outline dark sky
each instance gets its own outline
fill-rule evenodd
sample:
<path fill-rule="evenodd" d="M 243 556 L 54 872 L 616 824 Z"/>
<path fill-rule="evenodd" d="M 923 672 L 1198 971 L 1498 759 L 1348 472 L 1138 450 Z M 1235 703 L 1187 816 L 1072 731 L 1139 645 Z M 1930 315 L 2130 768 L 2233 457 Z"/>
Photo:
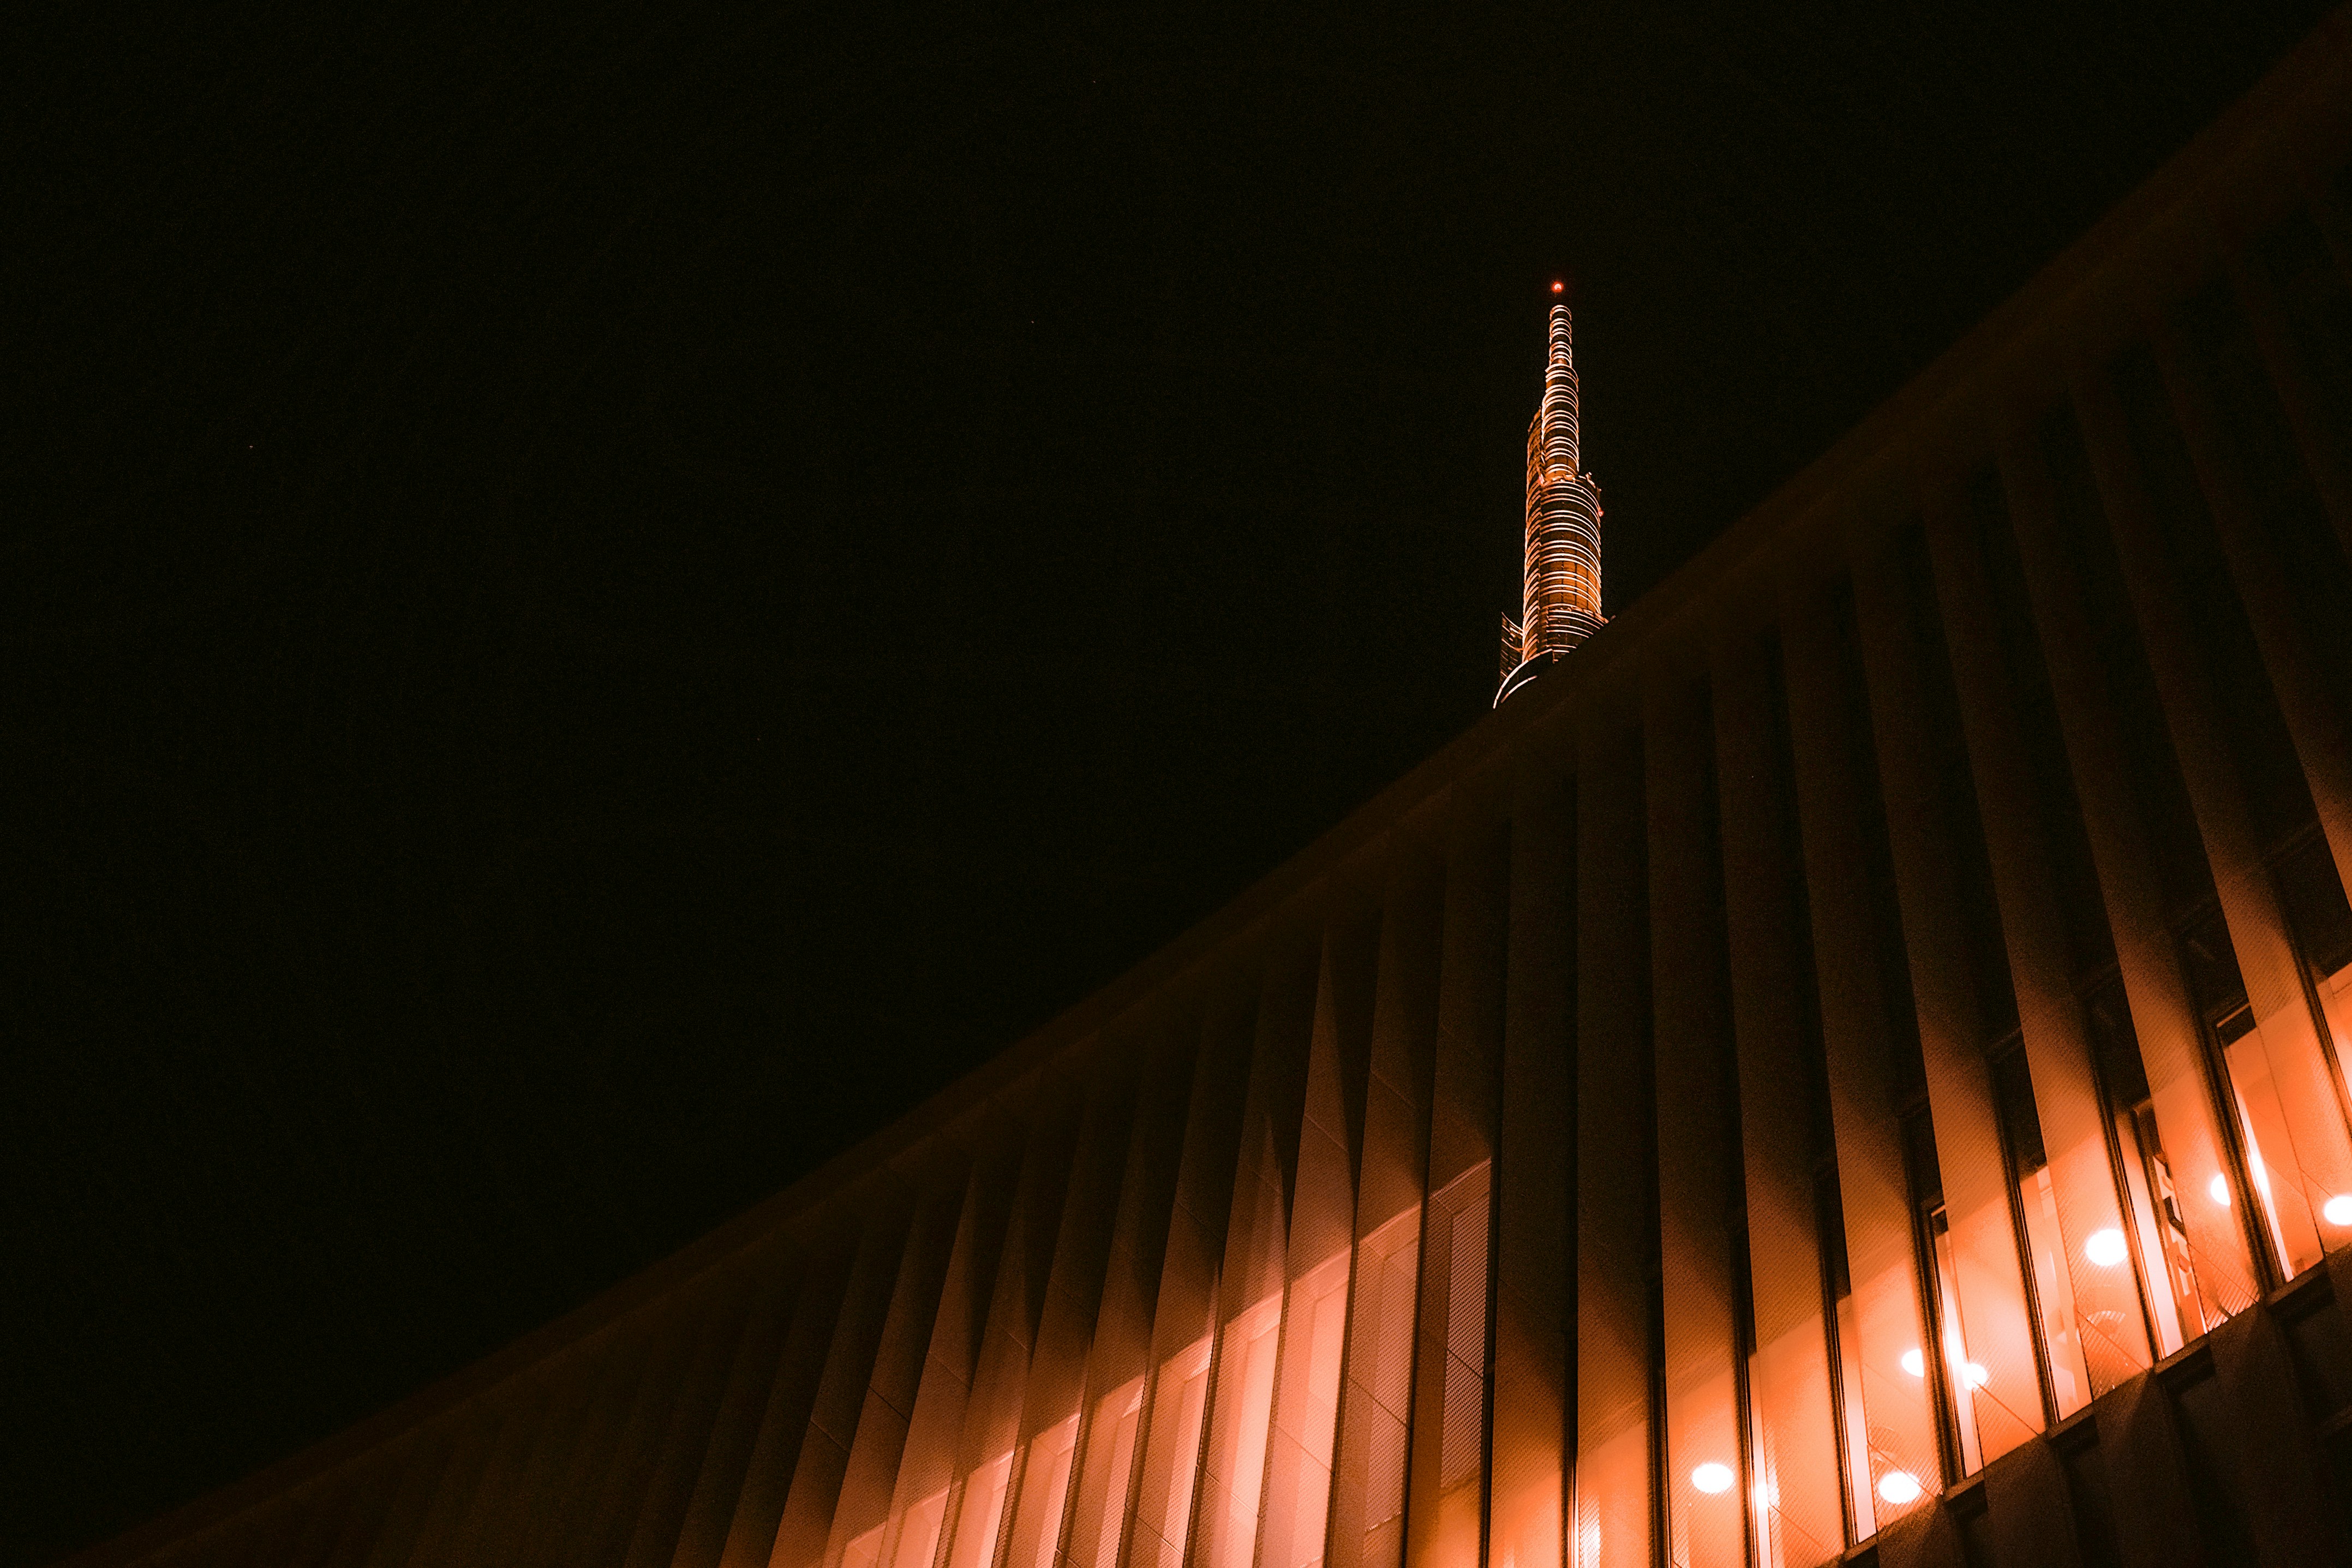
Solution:
<path fill-rule="evenodd" d="M 2253 81 L 2319 11 L 2161 2 L 1987 16 L 1962 7 L 1439 9 L 1418 24 L 1286 5 L 1216 17 L 1135 5 L 1026 16 L 772 5 L 394 6 L 157 11 L 36 39 L 13 63 L 30 200 L 11 205 L 2 459 L 9 916 L 0 998 L 0 1563 L 44 1563 L 313 1441 L 561 1312 L 758 1201 L 1072 1003 L 1229 899 L 1482 715 L 1494 687 L 1497 613 L 1516 604 L 1522 439 L 1539 384 L 1548 281 L 1574 279 L 1588 461 L 1604 487 L 1611 608 L 1654 584 L 1956 339 Z"/>

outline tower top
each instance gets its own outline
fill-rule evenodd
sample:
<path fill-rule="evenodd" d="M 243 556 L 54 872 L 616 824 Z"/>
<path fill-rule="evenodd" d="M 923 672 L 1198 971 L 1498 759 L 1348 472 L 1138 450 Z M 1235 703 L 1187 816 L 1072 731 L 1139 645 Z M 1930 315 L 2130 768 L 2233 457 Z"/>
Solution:
<path fill-rule="evenodd" d="M 1503 617 L 1500 702 L 1554 660 L 1574 649 L 1603 624 L 1601 606 L 1600 507 L 1597 486 L 1580 467 L 1580 389 L 1574 360 L 1572 312 L 1564 300 L 1565 280 L 1554 280 L 1548 325 L 1548 355 L 1543 392 L 1528 436 L 1523 618 Z"/>

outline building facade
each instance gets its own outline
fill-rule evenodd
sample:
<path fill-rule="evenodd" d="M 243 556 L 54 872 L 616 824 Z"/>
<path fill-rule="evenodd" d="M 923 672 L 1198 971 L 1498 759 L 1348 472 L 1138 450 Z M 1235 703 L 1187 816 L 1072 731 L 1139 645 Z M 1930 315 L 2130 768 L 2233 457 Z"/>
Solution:
<path fill-rule="evenodd" d="M 308 1453 L 76 1560 L 89 1564 L 407 1568 L 482 1563 L 694 1568 L 1640 1568 L 1654 1564 L 2314 1564 L 2352 1562 L 2352 26 L 2340 15 L 2139 192 L 1846 438 L 1664 584 L 1598 631 L 1597 540 L 1587 584 L 1567 317 L 1529 449 L 1529 564 L 1519 661 L 1579 650 L 1223 912 L 995 1062 L 737 1224 L 457 1378 Z"/>

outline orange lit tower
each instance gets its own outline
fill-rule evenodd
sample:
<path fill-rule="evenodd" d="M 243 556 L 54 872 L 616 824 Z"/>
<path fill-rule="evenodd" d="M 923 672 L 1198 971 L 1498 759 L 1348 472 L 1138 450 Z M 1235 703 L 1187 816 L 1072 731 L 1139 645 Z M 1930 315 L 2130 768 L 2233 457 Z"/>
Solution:
<path fill-rule="evenodd" d="M 1574 649 L 1601 626 L 1600 507 L 1597 485 L 1580 465 L 1579 393 L 1573 357 L 1571 311 L 1562 301 L 1549 310 L 1548 363 L 1544 393 L 1528 437 L 1523 618 L 1503 617 L 1498 704 L 1554 659 Z"/>

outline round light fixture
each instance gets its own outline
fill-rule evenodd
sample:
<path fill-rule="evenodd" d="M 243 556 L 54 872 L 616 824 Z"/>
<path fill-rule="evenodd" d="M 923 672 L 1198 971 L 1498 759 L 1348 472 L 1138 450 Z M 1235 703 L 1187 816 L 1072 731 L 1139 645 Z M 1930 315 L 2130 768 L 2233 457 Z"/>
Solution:
<path fill-rule="evenodd" d="M 1710 1495 L 1720 1494 L 1729 1489 L 1734 1483 L 1735 1478 L 1731 1468 L 1718 1462 L 1709 1461 L 1696 1466 L 1691 1473 L 1692 1483 L 1700 1492 Z"/>
<path fill-rule="evenodd" d="M 1900 1363 L 1905 1372 L 1913 1377 L 1925 1377 L 1925 1365 L 1923 1353 L 1918 1348 L 1912 1348 L 1901 1353 Z"/>
<path fill-rule="evenodd" d="M 2121 1232 L 2114 1228 L 2103 1228 L 2093 1233 L 2087 1239 L 2084 1246 L 2085 1257 L 2095 1265 L 2105 1268 L 2112 1268 L 2123 1262 L 2126 1255 L 2126 1241 Z"/>
<path fill-rule="evenodd" d="M 1989 1371 L 1980 1363 L 1970 1361 L 1964 1364 L 1964 1378 L 1969 1387 L 1975 1388 L 1983 1387 L 1989 1381 Z"/>
<path fill-rule="evenodd" d="M 1899 1506 L 1916 1500 L 1921 1494 L 1921 1484 L 1910 1472 L 1894 1469 L 1882 1476 L 1877 1484 L 1877 1494 L 1887 1503 Z"/>
<path fill-rule="evenodd" d="M 2208 1184 L 2208 1195 L 2216 1205 L 2226 1207 L 2231 1206 L 2231 1195 L 2225 1177 L 2217 1173 Z"/>
<path fill-rule="evenodd" d="M 2352 1194 L 2338 1194 L 2327 1199 L 2322 1206 L 2323 1216 L 2330 1225 L 2337 1226 L 2352 1226 Z"/>

